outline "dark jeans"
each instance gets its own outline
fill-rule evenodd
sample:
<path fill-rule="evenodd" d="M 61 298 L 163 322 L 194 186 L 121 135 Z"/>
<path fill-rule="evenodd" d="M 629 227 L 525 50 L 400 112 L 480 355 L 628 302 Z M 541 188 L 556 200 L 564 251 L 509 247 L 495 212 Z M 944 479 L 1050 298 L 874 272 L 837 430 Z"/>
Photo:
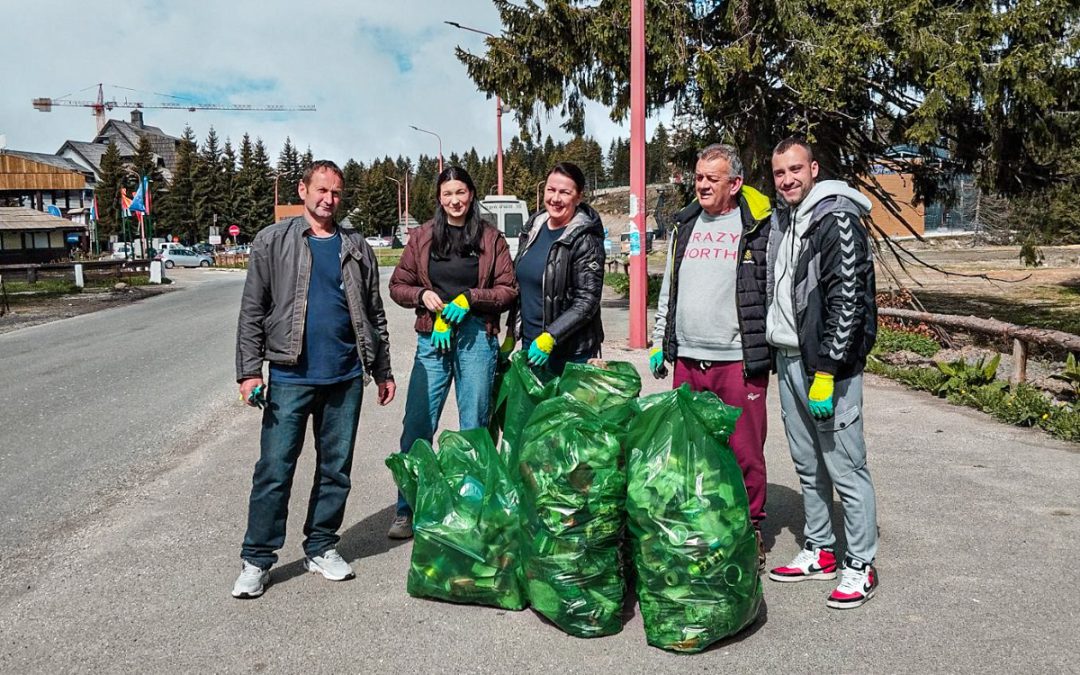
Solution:
<path fill-rule="evenodd" d="M 417 348 L 409 383 L 400 447 L 400 452 L 407 453 L 417 439 L 432 442 L 452 383 L 454 384 L 458 409 L 459 431 L 486 427 L 490 419 L 493 382 L 498 358 L 498 342 L 496 336 L 487 335 L 485 321 L 473 316 L 465 319 L 453 334 L 450 353 L 439 352 L 431 346 L 431 333 L 418 333 Z M 411 509 L 399 490 L 396 511 L 399 516 L 411 514 Z"/>
<path fill-rule="evenodd" d="M 304 443 L 308 418 L 312 417 L 316 456 L 316 467 L 304 528 L 305 540 L 302 546 L 308 556 L 319 555 L 337 545 L 347 499 L 351 486 L 350 473 L 363 394 L 363 377 L 358 377 L 344 382 L 330 385 L 304 385 L 275 382 L 269 388 L 267 406 L 263 413 L 260 458 L 255 468 L 249 506 L 247 530 L 241 552 L 241 558 L 263 569 L 269 569 L 277 560 L 276 551 L 284 544 L 290 494 L 298 458 Z"/>

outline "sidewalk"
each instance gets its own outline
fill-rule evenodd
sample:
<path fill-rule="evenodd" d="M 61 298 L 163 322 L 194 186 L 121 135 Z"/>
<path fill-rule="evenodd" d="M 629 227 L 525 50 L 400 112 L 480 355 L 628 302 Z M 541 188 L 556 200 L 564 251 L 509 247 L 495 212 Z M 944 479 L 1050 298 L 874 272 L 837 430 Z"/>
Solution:
<path fill-rule="evenodd" d="M 824 607 L 830 583 L 775 584 L 765 580 L 766 615 L 747 632 L 698 656 L 675 656 L 647 646 L 636 607 L 620 635 L 588 641 L 567 636 L 534 614 L 413 599 L 404 590 L 410 544 L 386 540 L 395 489 L 382 460 L 396 449 L 415 334 L 411 332 L 411 314 L 388 305 L 399 397 L 388 409 L 374 406 L 374 388 L 368 388 L 340 551 L 357 569 L 357 580 L 336 584 L 303 572 L 300 531 L 313 467 L 310 447 L 305 450 L 295 484 L 288 539 L 265 597 L 239 602 L 228 595 L 236 574 L 252 468 L 257 455 L 258 414 L 237 406 L 215 412 L 221 433 L 105 511 L 96 514 L 32 559 L 0 559 L 4 580 L 0 590 L 0 671 L 325 672 L 403 673 L 454 672 L 815 672 L 983 672 L 987 671 L 1060 672 L 1080 670 L 1075 624 L 1080 617 L 1080 597 L 1070 580 L 1080 535 L 1080 453 L 1038 432 L 1003 426 L 980 414 L 871 376 L 866 389 L 869 460 L 879 497 L 881 587 L 875 599 L 862 608 L 841 613 Z M 774 385 L 770 392 L 771 431 L 766 450 L 769 472 L 769 516 L 764 529 L 770 564 L 788 561 L 801 543 L 801 500 L 785 442 Z M 644 375 L 645 394 L 671 386 L 647 375 L 647 352 L 626 350 L 626 309 L 605 308 L 606 360 L 630 360 Z M 452 426 L 457 415 L 452 400 L 442 418 Z"/>

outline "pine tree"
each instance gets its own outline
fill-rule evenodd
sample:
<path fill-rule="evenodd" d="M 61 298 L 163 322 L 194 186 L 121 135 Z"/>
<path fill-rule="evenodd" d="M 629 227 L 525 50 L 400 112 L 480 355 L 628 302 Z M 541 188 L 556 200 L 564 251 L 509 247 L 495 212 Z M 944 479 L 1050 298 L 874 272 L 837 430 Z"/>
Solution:
<path fill-rule="evenodd" d="M 278 199 L 280 204 L 301 204 L 297 189 L 303 173 L 300 156 L 289 137 L 286 137 L 285 143 L 279 155 L 277 166 L 279 189 Z"/>
<path fill-rule="evenodd" d="M 109 143 L 101 161 L 101 177 L 94 189 L 98 205 L 98 235 L 103 238 L 119 233 L 120 219 L 119 191 L 122 184 L 123 170 L 119 150 L 115 144 Z"/>
<path fill-rule="evenodd" d="M 275 180 L 269 156 L 261 138 L 257 138 L 254 146 L 253 159 L 253 182 L 255 186 L 253 193 L 253 210 L 247 216 L 247 221 L 253 236 L 255 232 L 275 222 L 274 199 Z"/>
<path fill-rule="evenodd" d="M 222 227 L 228 224 L 221 219 L 222 211 L 221 205 L 223 198 L 221 150 L 218 145 L 218 138 L 213 127 L 211 127 L 201 150 L 198 154 L 193 188 L 194 220 L 187 229 L 187 236 L 190 241 L 197 241 L 214 225 Z"/>
<path fill-rule="evenodd" d="M 238 224 L 237 193 L 237 157 L 227 137 L 222 151 L 221 162 L 221 175 L 219 207 L 219 222 L 224 227 L 234 224 Z"/>
<path fill-rule="evenodd" d="M 158 198 L 155 204 L 155 229 L 158 234 L 182 236 L 193 243 L 198 240 L 192 237 L 195 221 L 194 196 L 194 186 L 198 147 L 193 130 L 189 127 L 185 127 L 178 145 L 176 162 L 169 190 Z"/>
<path fill-rule="evenodd" d="M 887 159 L 893 169 L 913 175 L 917 197 L 933 198 L 956 177 L 977 172 L 984 187 L 1004 193 L 1044 190 L 1080 177 L 1078 163 L 1067 161 L 1080 142 L 1077 55 L 1080 51 L 1080 4 L 1073 0 L 945 2 L 941 0 L 852 0 L 841 3 L 780 0 L 762 5 L 746 0 L 706 3 L 695 0 L 648 0 L 646 104 L 650 110 L 669 105 L 693 125 L 693 145 L 722 141 L 739 146 L 749 183 L 769 187 L 771 151 L 776 142 L 792 134 L 806 135 L 825 174 L 841 177 L 889 200 L 874 178 L 874 166 Z M 610 107 L 613 120 L 624 120 L 629 111 L 628 2 L 520 2 L 494 0 L 504 28 L 480 56 L 459 49 L 457 55 L 481 90 L 500 93 L 523 127 L 538 125 L 549 114 L 557 111 L 568 131 L 583 132 L 588 100 Z M 689 144 L 678 143 L 680 167 L 685 160 Z M 900 158 L 894 149 L 901 144 L 907 152 Z"/>

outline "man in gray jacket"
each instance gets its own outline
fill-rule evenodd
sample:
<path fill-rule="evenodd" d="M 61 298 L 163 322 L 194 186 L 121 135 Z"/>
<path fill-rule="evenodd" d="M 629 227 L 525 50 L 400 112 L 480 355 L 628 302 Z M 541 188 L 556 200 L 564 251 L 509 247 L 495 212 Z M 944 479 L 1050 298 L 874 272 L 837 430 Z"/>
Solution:
<path fill-rule="evenodd" d="M 870 211 L 870 200 L 840 180 L 817 181 L 819 168 L 809 144 L 792 137 L 777 145 L 771 161 L 777 195 L 787 207 L 778 211 L 768 244 L 769 296 L 765 337 L 775 349 L 781 407 L 791 455 L 800 481 L 805 513 L 805 547 L 790 564 L 772 569 L 770 579 L 780 582 L 797 582 L 812 579 L 836 579 L 837 573 L 836 541 L 831 522 L 832 495 L 834 487 L 843 505 L 846 548 L 839 583 L 825 604 L 837 610 L 858 607 L 873 597 L 879 582 L 873 564 L 877 551 L 876 498 L 866 461 L 862 416 L 862 370 L 876 337 L 875 272 L 867 232 L 860 219 Z"/>
<path fill-rule="evenodd" d="M 387 405 L 395 397 L 386 320 L 380 294 L 377 262 L 371 248 L 356 230 L 335 224 L 333 217 L 341 198 L 344 174 L 332 161 L 316 161 L 305 172 L 297 190 L 304 203 L 304 215 L 282 221 L 260 231 L 252 245 L 238 326 L 236 367 L 241 399 L 263 409 L 260 458 L 255 468 L 249 506 L 247 530 L 241 551 L 242 568 L 231 594 L 237 598 L 259 598 L 270 581 L 269 571 L 285 538 L 288 503 L 297 460 L 303 446 L 309 416 L 313 421 L 317 468 L 304 527 L 305 568 L 335 582 L 355 577 L 352 568 L 335 550 L 351 484 L 350 475 L 364 386 L 373 378 L 378 386 L 378 404 Z M 263 360 L 269 361 L 269 384 L 263 383 Z"/>

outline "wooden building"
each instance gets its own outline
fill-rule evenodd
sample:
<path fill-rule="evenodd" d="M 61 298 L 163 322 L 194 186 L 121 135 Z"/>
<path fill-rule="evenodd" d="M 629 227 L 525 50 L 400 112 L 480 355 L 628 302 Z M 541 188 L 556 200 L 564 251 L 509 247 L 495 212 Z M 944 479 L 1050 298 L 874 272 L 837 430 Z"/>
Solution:
<path fill-rule="evenodd" d="M 143 137 L 147 138 L 154 154 L 154 161 L 166 181 L 171 183 L 180 139 L 169 135 L 157 127 L 145 124 L 141 110 L 132 110 L 130 122 L 113 119 L 108 120 L 105 125 L 93 140 L 88 142 L 71 140 L 66 141 L 55 154 L 70 161 L 91 172 L 100 180 L 101 174 L 101 160 L 109 144 L 116 145 L 122 162 L 131 162 L 135 157 L 140 141 Z"/>
<path fill-rule="evenodd" d="M 86 228 L 80 224 L 26 207 L 0 207 L 0 265 L 12 264 L 45 263 L 62 259 L 68 259 L 71 249 L 86 244 Z"/>
<path fill-rule="evenodd" d="M 66 159 L 53 155 L 11 150 L 0 150 L 0 206 L 24 206 L 44 211 L 51 205 L 55 205 L 65 214 L 73 210 L 88 208 L 91 202 L 94 183 L 93 173 Z"/>

